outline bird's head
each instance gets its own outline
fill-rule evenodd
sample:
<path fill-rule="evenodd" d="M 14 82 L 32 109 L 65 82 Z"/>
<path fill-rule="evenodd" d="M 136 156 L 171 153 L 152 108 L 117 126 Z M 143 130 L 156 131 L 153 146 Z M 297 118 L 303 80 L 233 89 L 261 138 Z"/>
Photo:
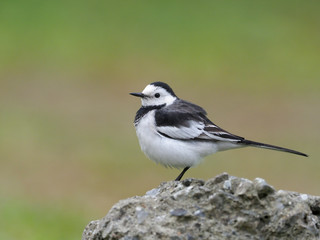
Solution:
<path fill-rule="evenodd" d="M 142 106 L 146 107 L 149 106 L 157 106 L 164 105 L 165 103 L 166 106 L 171 104 L 177 99 L 179 99 L 177 97 L 169 85 L 165 83 L 161 82 L 155 82 L 146 86 L 144 90 L 140 93 L 129 93 L 134 96 L 140 97 L 142 102 Z"/>

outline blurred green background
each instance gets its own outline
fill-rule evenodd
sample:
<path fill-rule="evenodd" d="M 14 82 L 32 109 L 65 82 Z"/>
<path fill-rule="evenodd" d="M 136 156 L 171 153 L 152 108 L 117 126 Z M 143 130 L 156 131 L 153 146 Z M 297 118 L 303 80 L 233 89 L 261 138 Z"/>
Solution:
<path fill-rule="evenodd" d="M 0 239 L 79 239 L 86 224 L 91 220 L 103 217 L 114 203 L 121 199 L 143 194 L 163 181 L 173 180 L 180 170 L 167 169 L 148 160 L 139 149 L 133 125 L 134 116 L 140 105 L 140 101 L 130 96 L 128 92 L 141 91 L 149 82 L 162 81 L 170 84 L 178 96 L 203 106 L 215 123 L 233 133 L 251 139 L 294 149 L 310 154 L 309 159 L 278 152 L 249 148 L 225 152 L 207 157 L 205 163 L 187 172 L 186 177 L 207 179 L 225 171 L 232 175 L 248 178 L 262 177 L 278 189 L 284 189 L 316 195 L 320 195 L 319 129 L 320 111 L 320 1 L 89 1 L 37 1 L 1 0 L 0 8 Z"/>

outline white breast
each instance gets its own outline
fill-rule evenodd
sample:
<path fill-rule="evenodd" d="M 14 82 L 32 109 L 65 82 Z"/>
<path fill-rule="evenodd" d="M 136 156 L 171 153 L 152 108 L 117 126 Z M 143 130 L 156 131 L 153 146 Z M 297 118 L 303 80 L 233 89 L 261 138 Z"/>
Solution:
<path fill-rule="evenodd" d="M 162 164 L 166 166 L 170 166 L 179 168 L 195 166 L 200 163 L 201 159 L 208 155 L 209 155 L 218 151 L 218 147 L 216 143 L 207 141 L 203 141 L 177 140 L 168 138 L 161 135 L 156 131 L 155 126 L 155 120 L 154 118 L 155 110 L 148 112 L 142 119 L 141 118 L 139 123 L 136 127 L 136 131 L 139 141 L 140 147 L 147 157 L 156 162 Z"/>

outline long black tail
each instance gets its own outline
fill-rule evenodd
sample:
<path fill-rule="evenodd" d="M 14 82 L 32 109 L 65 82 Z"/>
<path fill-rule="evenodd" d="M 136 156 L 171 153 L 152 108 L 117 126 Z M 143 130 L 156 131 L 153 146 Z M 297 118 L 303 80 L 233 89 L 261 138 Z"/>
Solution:
<path fill-rule="evenodd" d="M 246 145 L 256 147 L 269 149 L 274 150 L 286 152 L 303 156 L 308 157 L 308 155 L 304 153 L 289 149 L 281 147 L 268 144 L 257 142 L 245 139 L 240 142 Z"/>

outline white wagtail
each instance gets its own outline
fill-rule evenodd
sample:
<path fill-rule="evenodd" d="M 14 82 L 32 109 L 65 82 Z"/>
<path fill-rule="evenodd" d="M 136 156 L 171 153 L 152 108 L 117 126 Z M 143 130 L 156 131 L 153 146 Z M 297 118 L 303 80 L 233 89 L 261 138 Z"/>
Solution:
<path fill-rule="evenodd" d="M 148 158 L 156 162 L 170 167 L 183 168 L 183 170 L 175 180 L 179 181 L 188 169 L 200 163 L 201 159 L 216 152 L 249 146 L 281 151 L 308 157 L 306 154 L 293 150 L 276 146 L 248 140 L 244 138 L 230 133 L 220 128 L 207 118 L 207 113 L 203 108 L 187 101 L 178 98 L 175 94 L 170 86 L 162 82 L 155 82 L 150 84 L 140 93 L 129 93 L 142 99 L 142 106 L 136 114 L 134 122 L 138 139 L 142 150 Z"/>

